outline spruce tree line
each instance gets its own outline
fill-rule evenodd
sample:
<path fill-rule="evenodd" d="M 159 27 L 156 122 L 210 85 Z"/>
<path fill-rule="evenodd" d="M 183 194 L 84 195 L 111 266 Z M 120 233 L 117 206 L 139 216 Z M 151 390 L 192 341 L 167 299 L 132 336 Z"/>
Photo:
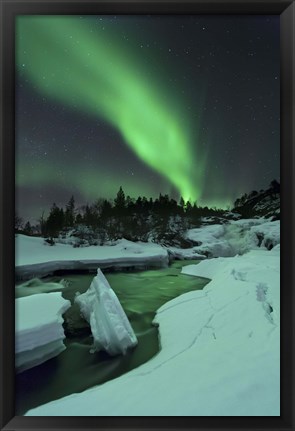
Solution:
<path fill-rule="evenodd" d="M 153 240 L 166 244 L 174 244 L 178 241 L 182 241 L 182 247 L 185 240 L 179 238 L 186 229 L 198 225 L 197 221 L 201 216 L 222 215 L 224 211 L 206 207 L 202 208 L 185 201 L 182 197 L 179 202 L 166 195 L 159 194 L 159 198 L 153 199 L 139 196 L 137 199 L 126 196 L 121 186 L 113 202 L 106 199 L 98 199 L 92 204 L 76 209 L 73 195 L 64 209 L 54 203 L 50 210 L 49 216 L 45 219 L 43 214 L 40 220 L 41 235 L 48 239 L 48 243 L 53 243 L 54 239 L 60 235 L 64 235 L 68 232 L 86 242 L 103 245 L 107 240 L 115 240 L 123 238 L 133 241 L 144 241 Z"/>
<path fill-rule="evenodd" d="M 171 245 L 189 246 L 183 238 L 184 231 L 190 228 L 199 226 L 201 217 L 215 216 L 220 217 L 224 216 L 224 210 L 215 208 L 201 207 L 196 203 L 192 204 L 181 197 L 179 202 L 171 198 L 167 194 L 163 195 L 160 193 L 158 198 L 154 199 L 139 196 L 137 199 L 126 196 L 121 186 L 114 200 L 110 200 L 99 198 L 92 204 L 77 208 L 73 195 L 65 207 L 58 207 L 54 202 L 51 208 L 48 217 L 44 217 L 44 211 L 40 218 L 38 227 L 31 226 L 30 222 L 25 223 L 21 217 L 15 216 L 15 232 L 28 235 L 41 234 L 49 243 L 54 244 L 54 239 L 61 236 L 65 238 L 69 234 L 80 239 L 82 243 L 98 244 L 102 245 L 108 240 L 116 240 L 124 237 L 132 241 L 143 241 L 154 240 L 161 243 Z M 243 195 L 235 201 L 233 211 L 239 213 L 243 217 L 251 217 L 255 215 L 249 203 L 268 196 L 275 200 L 280 193 L 280 183 L 274 179 L 267 190 L 254 191 Z"/>

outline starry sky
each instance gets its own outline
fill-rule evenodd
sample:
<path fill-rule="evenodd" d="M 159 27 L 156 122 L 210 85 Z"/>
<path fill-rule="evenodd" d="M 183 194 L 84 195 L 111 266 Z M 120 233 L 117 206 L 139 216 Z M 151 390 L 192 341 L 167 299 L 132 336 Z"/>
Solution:
<path fill-rule="evenodd" d="M 63 207 L 74 194 L 77 206 L 93 202 L 99 198 L 114 198 L 121 185 L 127 195 L 153 197 L 166 193 L 178 200 L 180 196 L 203 205 L 223 207 L 231 206 L 234 200 L 243 193 L 266 188 L 273 178 L 279 179 L 280 124 L 279 97 L 279 16 L 231 16 L 181 15 L 119 16 L 18 16 L 16 30 L 16 213 L 26 220 L 36 221 L 44 210 L 46 215 L 53 202 Z"/>

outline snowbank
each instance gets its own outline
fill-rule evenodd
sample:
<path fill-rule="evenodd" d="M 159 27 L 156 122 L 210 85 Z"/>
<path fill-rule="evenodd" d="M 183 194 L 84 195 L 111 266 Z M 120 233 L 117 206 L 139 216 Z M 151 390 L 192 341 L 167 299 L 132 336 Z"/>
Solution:
<path fill-rule="evenodd" d="M 106 350 L 110 355 L 125 354 L 128 348 L 137 346 L 137 339 L 125 313 L 115 293 L 111 288 L 103 273 L 98 268 L 97 275 L 93 280 L 88 290 L 83 294 L 77 296 L 75 302 L 79 305 L 81 312 L 85 319 L 89 322 L 94 340 L 94 350 Z"/>
<path fill-rule="evenodd" d="M 18 372 L 34 367 L 59 354 L 65 347 L 62 341 L 65 337 L 62 325 L 63 321 L 62 315 L 70 306 L 70 301 L 66 300 L 62 297 L 60 292 L 42 293 L 15 299 L 16 321 L 15 350 L 16 356 L 15 363 Z"/>
<path fill-rule="evenodd" d="M 19 279 L 29 279 L 35 277 L 42 277 L 60 269 L 66 270 L 85 269 L 96 271 L 97 267 L 104 268 L 110 268 L 114 267 L 119 268 L 130 267 L 146 269 L 144 267 L 166 267 L 168 264 L 168 255 L 167 251 L 157 244 L 140 242 L 136 243 L 131 242 L 124 239 L 119 241 L 114 246 L 94 246 L 78 248 L 74 248 L 67 244 L 45 245 L 43 238 L 20 235 L 16 235 L 16 277 Z"/>
<path fill-rule="evenodd" d="M 116 379 L 78 394 L 74 394 L 28 411 L 27 416 L 53 415 L 58 416 L 186 416 L 278 416 L 280 411 L 279 284 L 279 245 L 269 251 L 259 248 L 242 256 L 206 260 L 196 265 L 184 267 L 183 272 L 213 278 L 202 291 L 196 291 L 185 294 L 167 303 L 158 310 L 155 320 L 159 325 L 161 349 L 158 355 L 143 365 Z"/>

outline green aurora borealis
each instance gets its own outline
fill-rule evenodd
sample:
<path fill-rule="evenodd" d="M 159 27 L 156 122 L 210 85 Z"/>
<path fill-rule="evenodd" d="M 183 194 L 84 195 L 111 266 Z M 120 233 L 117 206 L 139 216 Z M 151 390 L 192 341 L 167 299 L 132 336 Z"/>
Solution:
<path fill-rule="evenodd" d="M 136 59 L 132 59 L 132 53 L 121 52 L 112 40 L 112 36 L 105 31 L 91 36 L 79 18 L 47 17 L 30 17 L 19 21 L 18 32 L 23 36 L 19 38 L 17 62 L 19 68 L 26 63 L 25 72 L 41 93 L 70 106 L 74 104 L 80 109 L 102 117 L 119 130 L 125 141 L 140 159 L 168 179 L 185 199 L 195 201 L 200 197 L 201 185 L 204 169 L 204 157 L 200 154 L 196 161 L 191 148 L 192 144 L 189 131 L 173 107 L 180 103 L 172 105 L 166 97 L 165 90 L 153 82 L 147 82 L 138 74 Z M 27 60 L 24 54 L 29 48 L 31 53 L 30 62 L 26 64 Z"/>
<path fill-rule="evenodd" d="M 274 158 L 267 161 L 264 172 L 260 175 L 261 161 L 264 152 L 259 147 L 279 108 L 279 100 L 274 101 L 274 112 L 260 119 L 261 131 L 257 133 L 257 118 L 247 117 L 248 105 L 239 105 L 243 97 L 247 99 L 250 94 L 246 84 L 241 90 L 242 75 L 238 73 L 237 54 L 244 57 L 237 40 L 227 38 L 228 30 L 238 32 L 242 26 L 231 18 L 225 18 L 224 36 L 205 35 L 210 23 L 207 18 L 174 18 L 173 25 L 163 18 L 114 17 L 22 16 L 16 20 L 16 66 L 21 97 L 17 95 L 16 143 L 16 173 L 17 195 L 25 199 L 25 190 L 32 195 L 32 189 L 38 198 L 32 205 L 32 213 L 50 207 L 52 193 L 46 196 L 48 190 L 58 190 L 56 201 L 64 205 L 72 193 L 81 204 L 102 197 L 112 198 L 121 184 L 126 193 L 134 197 L 141 195 L 157 197 L 160 192 L 211 206 L 227 206 L 241 193 L 263 185 L 277 176 L 279 141 L 275 136 L 271 145 L 277 150 Z M 278 74 L 279 64 L 274 63 L 272 55 L 279 57 L 277 52 L 271 45 L 266 59 L 262 58 L 254 70 L 250 62 L 245 74 L 255 78 L 263 63 L 275 64 L 269 75 Z M 232 49 L 233 59 L 220 59 L 220 72 L 214 72 L 213 57 Z M 93 121 L 95 135 L 87 145 L 85 129 L 90 129 Z M 254 150 L 253 165 L 250 169 L 245 161 Z M 266 81 L 270 95 L 278 82 Z M 268 97 L 263 87 L 261 103 L 269 103 Z M 279 122 L 274 123 L 275 135 L 279 130 Z M 190 30 L 180 39 L 186 25 Z M 256 91 L 262 85 L 258 82 L 252 89 Z M 231 89 L 235 75 L 237 88 Z M 215 111 L 220 105 L 224 116 Z M 80 118 L 86 124 L 79 130 Z M 63 123 L 63 111 L 69 121 Z M 258 173 L 247 178 L 249 171 Z M 261 43 L 261 52 L 265 52 L 265 46 Z M 218 95 L 214 86 L 222 89 Z M 228 45 L 222 46 L 222 37 Z M 265 76 L 265 71 L 261 69 L 261 76 Z M 250 29 L 245 38 L 252 34 Z"/>

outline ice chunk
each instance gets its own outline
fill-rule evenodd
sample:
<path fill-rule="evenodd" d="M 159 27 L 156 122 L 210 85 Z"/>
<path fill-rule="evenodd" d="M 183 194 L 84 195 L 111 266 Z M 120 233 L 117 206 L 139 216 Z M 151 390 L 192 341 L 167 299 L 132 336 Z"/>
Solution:
<path fill-rule="evenodd" d="M 58 283 L 52 282 L 45 282 L 37 278 L 35 278 L 18 285 L 15 286 L 15 294 L 16 298 L 21 297 L 28 296 L 40 293 L 47 293 L 57 291 L 61 291 L 65 286 L 65 282 L 66 281 L 62 280 Z"/>
<path fill-rule="evenodd" d="M 89 322 L 94 340 L 94 350 L 106 350 L 110 355 L 125 354 L 127 349 L 137 345 L 137 339 L 125 313 L 115 293 L 110 286 L 100 269 L 97 269 L 97 277 L 94 277 L 89 289 L 84 293 L 76 297 L 75 302 L 79 305 L 81 312 L 85 319 Z"/>
<path fill-rule="evenodd" d="M 21 372 L 39 365 L 56 356 L 66 349 L 66 348 L 62 340 L 57 340 L 42 346 L 36 347 L 36 348 L 18 353 L 16 353 L 15 358 L 15 364 L 17 372 Z"/>
<path fill-rule="evenodd" d="M 70 301 L 66 300 L 62 297 L 60 292 L 54 292 L 52 293 L 42 293 L 16 299 L 15 303 L 16 313 L 16 326 L 15 349 L 16 357 L 15 364 L 18 372 L 35 366 L 59 354 L 65 347 L 62 341 L 65 337 L 62 325 L 63 321 L 62 314 L 71 306 Z"/>

